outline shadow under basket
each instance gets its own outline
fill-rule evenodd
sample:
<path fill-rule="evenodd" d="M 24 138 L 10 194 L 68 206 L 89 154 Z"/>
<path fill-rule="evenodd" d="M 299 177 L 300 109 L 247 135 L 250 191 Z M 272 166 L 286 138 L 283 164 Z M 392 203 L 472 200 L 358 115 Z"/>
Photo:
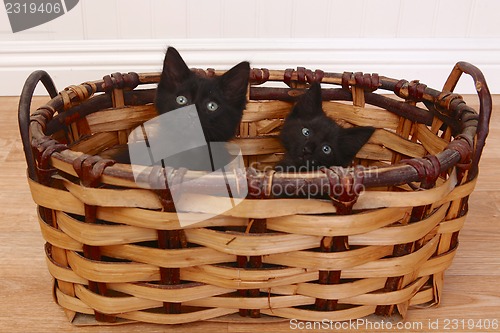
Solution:
<path fill-rule="evenodd" d="M 266 322 L 293 319 L 309 321 L 342 321 L 374 315 L 404 317 L 411 307 L 427 307 L 440 304 L 445 272 L 456 254 L 459 234 L 468 211 L 468 198 L 476 184 L 480 157 L 487 136 L 492 100 L 482 73 L 471 64 L 460 62 L 454 67 L 441 92 L 416 81 L 397 80 L 373 74 L 316 72 L 302 68 L 283 70 L 251 69 L 247 105 L 234 142 L 240 147 L 246 167 L 221 174 L 206 174 L 190 170 L 156 166 L 145 168 L 143 183 L 136 182 L 131 167 L 100 156 L 106 149 L 125 143 L 132 129 L 157 116 L 153 104 L 155 91 L 146 87 L 159 81 L 159 73 L 115 73 L 100 80 L 69 87 L 58 93 L 48 73 L 36 71 L 27 80 L 20 99 L 19 121 L 28 167 L 28 180 L 32 196 L 38 207 L 38 219 L 44 240 L 48 268 L 54 279 L 54 297 L 74 324 L 115 324 L 131 322 L 174 324 L 208 320 L 235 322 Z M 296 173 L 274 172 L 272 167 L 284 154 L 277 135 L 294 101 L 312 82 L 322 82 L 324 111 L 343 126 L 372 126 L 378 128 L 349 168 L 333 167 L 312 172 Z M 479 98 L 479 113 L 453 91 L 463 72 L 472 76 Z M 249 190 L 244 199 L 227 211 L 217 210 L 224 197 L 213 194 L 228 189 Z M 169 184 L 182 184 L 189 188 L 189 197 L 178 216 Z M 33 89 L 41 81 L 53 99 L 31 113 Z M 199 75 L 218 76 L 224 71 L 195 70 Z M 195 222 L 182 225 L 179 216 Z M 195 220 L 203 214 L 211 214 L 212 218 Z"/>

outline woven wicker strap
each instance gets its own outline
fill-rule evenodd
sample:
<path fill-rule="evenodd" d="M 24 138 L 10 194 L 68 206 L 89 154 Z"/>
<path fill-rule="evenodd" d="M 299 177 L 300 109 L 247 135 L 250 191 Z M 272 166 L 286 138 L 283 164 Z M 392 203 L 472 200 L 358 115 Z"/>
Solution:
<path fill-rule="evenodd" d="M 31 122 L 35 121 L 41 125 L 43 130 L 47 129 L 46 128 L 46 124 L 51 121 L 53 116 L 56 112 L 56 111 L 53 106 L 45 105 L 36 110 L 31 116 Z"/>
<path fill-rule="evenodd" d="M 344 72 L 342 75 L 342 80 L 341 84 L 343 89 L 350 90 L 354 86 L 370 91 L 374 91 L 378 89 L 381 85 L 379 75 L 376 73 L 371 74 L 359 72 L 354 73 L 350 72 Z"/>
<path fill-rule="evenodd" d="M 364 177 L 363 166 L 357 166 L 352 170 L 346 172 L 344 168 L 339 167 L 321 168 L 320 170 L 327 175 L 330 186 L 330 190 L 329 195 L 333 204 L 337 209 L 337 213 L 341 214 L 345 214 L 344 212 L 352 210 L 353 205 L 356 203 L 358 198 L 364 187 L 363 181 Z"/>
<path fill-rule="evenodd" d="M 414 101 L 420 101 L 423 99 L 427 85 L 419 83 L 419 80 L 414 80 L 410 82 L 406 80 L 401 80 L 396 83 L 394 88 L 394 92 L 400 97 L 406 99 Z"/>
<path fill-rule="evenodd" d="M 297 70 L 289 69 L 285 69 L 283 77 L 283 82 L 289 86 L 293 88 L 303 85 L 307 83 L 321 82 L 325 74 L 324 72 L 320 70 L 312 71 L 303 67 L 298 67 Z M 296 80 L 292 80 L 294 76 L 296 76 Z"/>
<path fill-rule="evenodd" d="M 123 74 L 118 72 L 110 75 L 103 76 L 103 83 L 99 88 L 98 86 L 98 91 L 102 91 L 109 92 L 115 89 L 122 89 L 124 88 L 133 89 L 137 87 L 139 83 L 139 75 L 134 72 L 130 72 L 127 74 Z"/>
<path fill-rule="evenodd" d="M 264 68 L 262 69 L 251 69 L 250 74 L 249 81 L 253 84 L 257 84 L 259 85 L 264 83 L 268 81 L 270 76 L 270 73 L 268 69 Z"/>
<path fill-rule="evenodd" d="M 96 187 L 100 182 L 103 173 L 106 167 L 113 165 L 115 162 L 111 160 L 105 160 L 98 156 L 92 156 L 85 154 L 83 154 L 74 160 L 73 166 L 81 181 L 83 186 L 88 187 Z M 98 247 L 85 244 L 83 246 L 83 251 L 86 258 L 93 260 L 101 260 L 101 249 Z M 85 216 L 85 223 L 97 223 L 97 206 L 84 204 Z M 93 292 L 102 295 L 107 295 L 107 288 L 106 284 L 93 281 L 89 281 L 89 289 Z M 98 311 L 95 311 L 95 315 L 97 320 L 105 322 L 114 322 L 117 318 L 102 313 Z"/>
<path fill-rule="evenodd" d="M 401 160 L 400 164 L 401 163 L 411 165 L 417 172 L 419 178 L 424 180 L 423 181 L 422 187 L 427 188 L 431 188 L 438 178 L 441 172 L 441 165 L 438 158 L 433 155 L 428 155 L 423 158 L 417 158 Z"/>
<path fill-rule="evenodd" d="M 113 165 L 115 161 L 107 159 L 103 159 L 98 156 L 91 156 L 86 154 L 82 154 L 82 155 L 74 160 L 73 165 L 75 170 L 82 182 L 82 185 L 88 187 L 96 187 L 98 184 L 106 167 Z"/>
<path fill-rule="evenodd" d="M 38 181 L 43 184 L 48 184 L 52 175 L 57 169 L 51 167 L 49 163 L 51 157 L 54 153 L 62 151 L 68 149 L 67 145 L 62 144 L 55 140 L 45 136 L 40 139 L 36 140 L 32 143 L 34 147 L 34 156 L 37 162 L 35 165 L 36 167 L 38 177 Z"/>

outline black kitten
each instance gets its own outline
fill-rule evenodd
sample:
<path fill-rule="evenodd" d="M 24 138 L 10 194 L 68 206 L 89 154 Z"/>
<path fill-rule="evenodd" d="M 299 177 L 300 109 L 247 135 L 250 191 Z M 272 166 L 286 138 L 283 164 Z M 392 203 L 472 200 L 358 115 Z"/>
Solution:
<path fill-rule="evenodd" d="M 248 62 L 241 62 L 219 77 L 205 77 L 198 75 L 191 71 L 175 48 L 169 46 L 164 59 L 163 68 L 158 86 L 156 91 L 155 104 L 157 112 L 160 115 L 188 105 L 195 105 L 206 142 L 226 142 L 234 137 L 246 104 L 246 96 L 249 78 L 250 67 Z M 196 170 L 206 170 L 206 164 L 207 146 L 203 146 L 170 157 L 163 162 L 172 167 L 185 167 Z M 107 150 L 100 156 L 113 159 L 117 162 L 130 164 L 129 147 L 124 144 Z M 224 158 L 219 156 L 218 161 L 211 161 L 211 169 L 216 169 L 232 157 L 222 150 L 221 145 L 210 145 L 218 147 L 217 152 L 211 151 L 209 155 L 215 154 L 224 156 Z M 140 160 L 149 156 L 146 150 L 141 156 L 136 156 Z"/>
<path fill-rule="evenodd" d="M 279 171 L 297 172 L 314 170 L 320 167 L 340 166 L 345 167 L 349 166 L 356 154 L 372 135 L 376 128 L 370 127 L 362 127 L 344 128 L 340 126 L 327 116 L 322 109 L 321 85 L 315 82 L 298 100 L 285 121 L 280 134 L 281 141 L 286 151 L 283 160 L 275 167 Z"/>
<path fill-rule="evenodd" d="M 207 142 L 227 141 L 234 137 L 237 127 L 240 123 L 245 106 L 250 67 L 248 62 L 241 62 L 219 77 L 202 77 L 190 71 L 188 67 L 176 49 L 169 47 L 166 54 L 160 80 L 158 85 L 155 103 L 158 113 L 162 114 L 187 105 L 195 104 Z"/>

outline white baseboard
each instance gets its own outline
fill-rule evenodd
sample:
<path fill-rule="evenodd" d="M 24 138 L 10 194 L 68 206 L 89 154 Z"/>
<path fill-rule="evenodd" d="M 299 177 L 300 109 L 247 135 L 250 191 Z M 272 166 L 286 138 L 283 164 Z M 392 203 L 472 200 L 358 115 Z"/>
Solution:
<path fill-rule="evenodd" d="M 431 87 L 440 90 L 455 63 L 459 61 L 467 61 L 482 69 L 492 93 L 500 93 L 500 39 L 424 39 L 232 39 L 124 40 L 62 41 L 32 41 L 0 42 L 0 96 L 15 96 L 20 94 L 25 80 L 32 71 L 40 69 L 46 70 L 53 78 L 59 90 L 69 85 L 97 79 L 114 72 L 155 72 L 161 70 L 162 62 L 167 45 L 171 45 L 177 48 L 190 67 L 226 69 L 243 60 L 249 60 L 254 68 L 285 69 L 300 66 L 308 68 L 340 73 L 344 71 L 374 73 L 398 79 L 403 78 L 409 80 L 417 79 Z M 463 79 L 457 87 L 456 92 L 464 94 L 475 93 L 471 79 Z M 44 94 L 43 89 L 37 89 L 36 94 Z"/>

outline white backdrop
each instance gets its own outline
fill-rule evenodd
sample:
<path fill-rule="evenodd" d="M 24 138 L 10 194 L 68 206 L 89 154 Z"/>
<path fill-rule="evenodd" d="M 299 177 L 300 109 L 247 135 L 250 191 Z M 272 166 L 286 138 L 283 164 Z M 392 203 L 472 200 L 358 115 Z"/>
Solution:
<path fill-rule="evenodd" d="M 160 70 L 164 51 L 167 45 L 177 46 L 190 67 L 228 68 L 240 60 L 250 60 L 253 66 L 274 69 L 303 66 L 336 72 L 351 71 L 375 72 L 393 78 L 418 79 L 438 90 L 455 63 L 462 60 L 471 62 L 483 70 L 492 92 L 500 93 L 500 1 L 494 0 L 306 0 L 80 0 L 79 4 L 65 15 L 38 27 L 12 34 L 5 11 L 0 8 L 0 95 L 18 95 L 28 74 L 35 69 L 46 69 L 53 77 L 59 89 L 71 84 L 98 79 L 107 74 L 118 71 L 150 72 Z M 456 89 L 462 93 L 474 93 L 473 85 L 467 80 Z"/>

